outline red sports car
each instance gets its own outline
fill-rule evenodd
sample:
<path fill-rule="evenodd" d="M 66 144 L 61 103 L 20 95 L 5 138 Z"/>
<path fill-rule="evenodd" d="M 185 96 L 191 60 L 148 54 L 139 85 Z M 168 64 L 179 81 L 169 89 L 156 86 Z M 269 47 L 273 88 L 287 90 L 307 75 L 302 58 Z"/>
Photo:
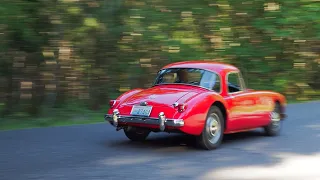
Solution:
<path fill-rule="evenodd" d="M 273 136 L 278 134 L 281 126 L 281 122 L 285 117 L 286 98 L 282 95 L 276 92 L 247 89 L 239 69 L 231 65 L 209 61 L 187 61 L 183 62 L 173 63 L 162 68 L 159 72 L 152 87 L 145 89 L 134 89 L 124 93 L 115 100 L 110 100 L 110 108 L 107 114 L 105 114 L 105 120 L 111 123 L 118 130 L 123 129 L 126 136 L 133 141 L 141 141 L 146 139 L 150 132 L 180 132 L 196 136 L 199 144 L 203 148 L 208 150 L 217 148 L 221 143 L 224 134 L 246 131 L 257 128 L 263 127 L 267 135 Z"/>

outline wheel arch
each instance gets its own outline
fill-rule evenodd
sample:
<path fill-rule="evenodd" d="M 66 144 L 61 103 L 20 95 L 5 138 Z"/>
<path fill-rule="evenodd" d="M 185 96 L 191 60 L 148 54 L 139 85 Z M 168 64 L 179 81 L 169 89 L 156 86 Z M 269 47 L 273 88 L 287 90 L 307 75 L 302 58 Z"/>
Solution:
<path fill-rule="evenodd" d="M 273 96 L 274 103 L 278 103 L 280 105 L 280 109 L 281 113 L 285 113 L 286 108 L 287 104 L 286 97 L 283 95 L 279 93 L 276 93 L 275 96 Z"/>
<path fill-rule="evenodd" d="M 141 88 L 135 88 L 137 89 L 133 89 L 125 92 L 121 94 L 117 97 L 118 98 L 113 99 L 117 101 L 114 106 L 109 108 L 108 113 L 108 114 L 112 114 L 113 109 L 118 108 L 118 106 L 124 102 L 127 98 L 133 95 L 142 91 L 144 90 Z"/>
<path fill-rule="evenodd" d="M 221 111 L 223 115 L 224 126 L 224 130 L 227 129 L 227 119 L 228 115 L 227 114 L 227 110 L 225 106 L 221 101 L 217 100 L 218 101 L 213 102 L 211 106 L 209 107 L 216 106 L 221 110 Z"/>
<path fill-rule="evenodd" d="M 285 102 L 281 101 L 281 99 L 279 98 L 275 98 L 274 101 L 275 104 L 279 104 L 280 107 L 281 119 L 285 119 L 286 118 L 285 111 L 286 106 Z"/>
<path fill-rule="evenodd" d="M 183 132 L 194 135 L 200 135 L 202 132 L 205 125 L 206 118 L 211 107 L 215 105 L 216 106 L 221 110 L 224 117 L 224 122 L 227 123 L 228 115 L 227 105 L 223 97 L 218 94 L 210 92 L 206 92 L 208 93 L 202 93 L 197 96 L 192 98 L 185 102 L 188 104 L 186 111 L 182 113 L 178 113 L 174 118 L 179 119 L 184 119 L 185 121 L 185 126 L 179 129 Z M 188 108 L 188 107 L 192 107 L 193 108 Z M 225 124 L 225 128 L 227 127 Z"/>

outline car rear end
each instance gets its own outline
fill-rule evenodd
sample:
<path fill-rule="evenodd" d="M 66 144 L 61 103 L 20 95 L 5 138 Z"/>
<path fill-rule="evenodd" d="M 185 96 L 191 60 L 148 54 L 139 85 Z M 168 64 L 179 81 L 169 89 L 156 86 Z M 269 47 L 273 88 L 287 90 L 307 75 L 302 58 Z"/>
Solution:
<path fill-rule="evenodd" d="M 163 107 L 156 107 L 149 105 L 126 105 L 112 110 L 112 113 L 105 115 L 105 119 L 111 124 L 119 129 L 128 126 L 134 126 L 138 127 L 149 128 L 153 131 L 161 131 L 178 129 L 180 127 L 184 126 L 184 121 L 181 119 L 173 119 L 174 115 L 178 111 L 174 109 L 175 108 L 162 106 Z"/>

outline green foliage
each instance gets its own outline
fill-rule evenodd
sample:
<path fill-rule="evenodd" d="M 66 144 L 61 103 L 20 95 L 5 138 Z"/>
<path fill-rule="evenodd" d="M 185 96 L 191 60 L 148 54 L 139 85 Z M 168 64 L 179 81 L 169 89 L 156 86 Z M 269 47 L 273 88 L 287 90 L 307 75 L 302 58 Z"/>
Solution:
<path fill-rule="evenodd" d="M 88 109 L 95 110 L 104 109 L 107 102 L 127 90 L 140 87 L 150 87 L 157 72 L 164 65 L 175 61 L 210 59 L 233 64 L 240 68 L 249 87 L 255 89 L 268 89 L 278 91 L 293 99 L 318 97 L 319 81 L 320 18 L 319 14 L 320 4 L 314 1 L 289 0 L 266 1 L 256 0 L 252 1 L 210 0 L 114 0 L 104 1 L 42 0 L 36 1 L 2 0 L 0 10 L 0 74 L 1 94 L 7 94 L 0 99 L 2 115 L 20 114 L 31 116 L 43 116 L 48 108 L 61 107 L 56 112 L 67 109 L 65 105 L 75 101 L 83 106 L 79 109 Z"/>

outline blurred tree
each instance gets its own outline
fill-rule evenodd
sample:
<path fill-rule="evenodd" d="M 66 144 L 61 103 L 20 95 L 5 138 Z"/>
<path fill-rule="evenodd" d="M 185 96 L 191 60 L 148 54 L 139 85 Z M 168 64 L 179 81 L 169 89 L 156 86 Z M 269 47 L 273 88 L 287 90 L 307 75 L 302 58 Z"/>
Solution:
<path fill-rule="evenodd" d="M 315 1 L 299 0 L 254 1 L 208 0 L 187 0 L 183 1 L 173 0 L 84 0 L 80 1 L 64 0 L 40 0 L 34 1 L 2 0 L 0 11 L 0 40 L 1 110 L 3 115 L 18 113 L 26 113 L 30 115 L 38 115 L 47 108 L 55 107 L 69 111 L 70 107 L 80 106 L 95 110 L 103 108 L 109 100 L 130 89 L 140 87 L 150 87 L 158 70 L 164 65 L 175 61 L 209 59 L 234 64 L 241 69 L 250 88 L 275 90 L 283 93 L 290 98 L 309 97 L 319 96 L 320 70 L 319 52 L 320 42 L 319 10 L 320 4 Z"/>

